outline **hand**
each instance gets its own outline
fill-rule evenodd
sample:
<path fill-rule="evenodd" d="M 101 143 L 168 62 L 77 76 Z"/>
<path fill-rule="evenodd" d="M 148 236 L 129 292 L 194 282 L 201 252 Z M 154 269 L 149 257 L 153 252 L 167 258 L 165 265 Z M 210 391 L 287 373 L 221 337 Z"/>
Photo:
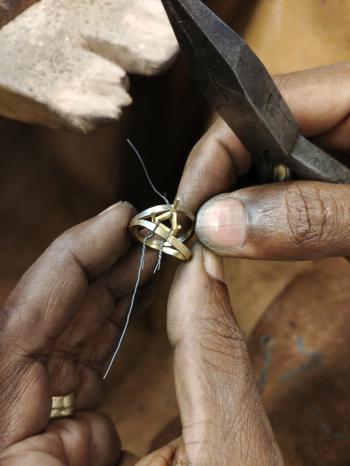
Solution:
<path fill-rule="evenodd" d="M 212 253 L 197 246 L 194 251 L 194 257 L 191 262 L 181 267 L 176 276 L 170 295 L 168 309 L 168 332 L 175 351 L 175 379 L 182 424 L 182 437 L 169 445 L 141 460 L 136 466 L 243 466 L 279 466 L 284 464 L 282 457 L 257 391 L 244 338 L 234 317 L 225 283 L 222 263 Z"/>
<path fill-rule="evenodd" d="M 222 264 L 213 254 L 197 246 L 192 261 L 181 268 L 175 280 L 169 302 L 168 326 L 170 339 L 175 348 L 175 375 L 183 428 L 182 437 L 160 450 L 139 461 L 132 455 L 121 451 L 117 434 L 111 420 L 95 412 L 101 393 L 101 371 L 118 338 L 120 323 L 128 308 L 140 258 L 139 247 L 130 248 L 127 227 L 134 211 L 130 205 L 120 203 L 96 217 L 72 229 L 56 240 L 24 276 L 3 307 L 1 315 L 0 377 L 1 441 L 0 466 L 83 466 L 156 466 L 198 464 L 205 466 L 262 465 L 283 464 L 279 450 L 257 393 L 244 339 L 234 318 L 223 276 Z M 63 395 L 75 391 L 75 415 L 69 418 L 49 422 L 51 395 Z M 157 255 L 148 251 L 142 284 L 151 276 Z M 147 285 L 143 284 L 140 295 L 147 293 Z"/>
<path fill-rule="evenodd" d="M 310 259 L 329 256 L 350 255 L 350 186 L 301 181 L 246 188 L 229 194 L 216 195 L 230 190 L 236 179 L 249 169 L 251 161 L 250 155 L 222 120 L 218 120 L 193 150 L 188 160 L 178 192 L 187 207 L 196 210 L 206 201 L 211 198 L 199 211 L 197 221 L 197 234 L 203 244 L 217 253 L 226 256 L 272 259 Z M 276 82 L 299 123 L 301 132 L 329 151 L 334 151 L 344 155 L 350 147 L 350 62 L 328 67 L 277 77 Z"/>
<path fill-rule="evenodd" d="M 138 246 L 131 247 L 127 227 L 135 211 L 129 204 L 119 203 L 100 215 L 68 231 L 55 241 L 23 277 L 1 310 L 0 342 L 0 402 L 1 416 L 0 439 L 0 466 L 60 466 L 115 465 L 120 457 L 120 446 L 114 426 L 110 420 L 95 412 L 102 391 L 102 370 L 118 339 L 121 324 L 128 309 L 140 262 L 140 250 Z M 65 419 L 49 422 L 52 395 L 64 395 L 75 392 L 75 407 L 77 414 L 71 419 Z M 146 265 L 141 278 L 142 286 L 139 293 L 140 301 L 148 292 L 147 280 L 151 277 L 156 260 L 153 252 L 147 252 Z"/>

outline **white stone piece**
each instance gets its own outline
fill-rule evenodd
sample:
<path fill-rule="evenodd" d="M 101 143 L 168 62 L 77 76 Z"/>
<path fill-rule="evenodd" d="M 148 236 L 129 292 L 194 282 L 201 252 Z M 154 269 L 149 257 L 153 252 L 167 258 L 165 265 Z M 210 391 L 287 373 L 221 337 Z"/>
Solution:
<path fill-rule="evenodd" d="M 172 62 L 177 52 L 177 43 L 160 0 L 40 0 L 0 30 L 0 114 L 10 118 L 57 127 L 66 127 L 76 130 L 86 132 L 96 127 L 99 123 L 119 118 L 122 107 L 132 102 L 127 90 L 128 84 L 127 72 L 150 75 L 161 72 Z"/>

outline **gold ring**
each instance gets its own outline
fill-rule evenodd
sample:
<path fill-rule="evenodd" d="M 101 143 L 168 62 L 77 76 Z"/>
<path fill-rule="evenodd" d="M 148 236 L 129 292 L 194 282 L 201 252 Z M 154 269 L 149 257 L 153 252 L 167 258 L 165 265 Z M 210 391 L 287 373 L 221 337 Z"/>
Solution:
<path fill-rule="evenodd" d="M 138 241 L 146 246 L 172 256 L 183 261 L 189 261 L 192 257 L 191 251 L 185 246 L 184 242 L 192 236 L 194 229 L 195 217 L 189 210 L 179 207 L 180 200 L 176 199 L 175 203 L 156 206 L 148 209 L 142 212 L 133 218 L 129 226 L 130 230 Z M 189 227 L 183 232 L 183 227 L 179 222 L 179 213 L 189 220 Z M 147 229 L 151 234 L 145 236 L 142 232 Z M 169 226 L 165 223 L 168 222 Z"/>
<path fill-rule="evenodd" d="M 51 419 L 58 418 L 62 418 L 71 416 L 74 412 L 74 393 L 64 396 L 52 396 L 52 403 L 50 417 Z"/>

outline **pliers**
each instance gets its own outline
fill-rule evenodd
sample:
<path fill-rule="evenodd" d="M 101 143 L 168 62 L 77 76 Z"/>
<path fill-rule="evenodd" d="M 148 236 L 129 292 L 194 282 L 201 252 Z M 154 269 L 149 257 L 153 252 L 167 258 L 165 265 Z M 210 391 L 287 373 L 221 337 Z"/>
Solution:
<path fill-rule="evenodd" d="M 289 108 L 267 70 L 245 41 L 199 0 L 162 0 L 164 6 L 176 35 L 181 49 L 187 61 L 194 78 L 211 105 L 221 116 L 251 154 L 256 167 L 263 168 L 269 160 L 273 164 L 287 166 L 298 178 L 337 183 L 350 183 L 350 169 L 306 139 L 299 132 L 298 125 Z"/>

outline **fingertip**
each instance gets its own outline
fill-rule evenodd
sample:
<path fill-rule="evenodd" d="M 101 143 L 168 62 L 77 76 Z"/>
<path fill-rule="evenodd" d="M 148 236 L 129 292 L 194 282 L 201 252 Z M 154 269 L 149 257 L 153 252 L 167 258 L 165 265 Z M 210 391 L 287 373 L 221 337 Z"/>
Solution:
<path fill-rule="evenodd" d="M 217 281 L 222 283 L 226 285 L 224 273 L 224 268 L 223 259 L 215 254 L 211 251 L 207 249 L 203 248 L 202 250 L 203 260 L 204 267 L 208 276 Z"/>
<path fill-rule="evenodd" d="M 230 194 L 218 196 L 212 199 L 202 206 L 197 216 L 196 229 L 197 236 L 202 244 L 221 255 L 227 254 L 242 247 L 246 241 L 248 231 L 246 213 L 244 205 L 240 199 L 234 197 Z"/>
<path fill-rule="evenodd" d="M 130 203 L 127 201 L 117 201 L 119 202 L 113 204 L 98 214 L 97 213 L 97 217 L 103 216 L 103 215 L 121 211 L 123 210 L 131 216 L 136 215 L 137 211 L 135 207 Z"/>

